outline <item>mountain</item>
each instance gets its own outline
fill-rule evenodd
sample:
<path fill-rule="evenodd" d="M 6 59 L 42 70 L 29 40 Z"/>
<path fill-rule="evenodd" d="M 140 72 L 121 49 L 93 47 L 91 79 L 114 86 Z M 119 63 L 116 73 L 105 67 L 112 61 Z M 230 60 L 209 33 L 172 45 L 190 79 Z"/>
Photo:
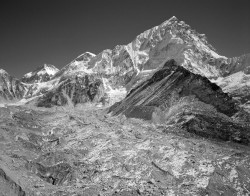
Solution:
<path fill-rule="evenodd" d="M 70 79 L 73 84 L 75 79 L 82 84 L 76 88 L 80 90 L 77 92 L 88 92 L 94 86 L 100 86 L 101 89 L 97 89 L 103 96 L 96 99 L 88 97 L 82 98 L 76 100 L 81 100 L 80 103 L 86 102 L 90 100 L 101 100 L 101 102 L 108 99 L 111 104 L 118 98 L 118 100 L 122 99 L 125 95 L 126 91 L 126 86 L 130 82 L 132 77 L 136 75 L 137 71 L 133 64 L 129 55 L 127 51 L 122 47 L 117 46 L 113 51 L 109 50 L 105 50 L 99 54 L 95 55 L 89 52 L 83 54 L 78 57 L 59 71 L 51 80 L 58 80 L 58 85 L 53 89 L 44 95 L 43 97 L 38 99 L 38 105 L 44 107 L 44 100 L 47 100 L 46 103 L 51 99 L 52 92 L 56 92 L 61 96 L 54 96 L 53 100 L 58 99 L 71 100 L 75 105 L 75 101 L 70 98 L 72 95 L 69 90 L 64 89 L 63 83 L 68 83 Z M 68 103 L 68 101 L 53 101 L 52 104 L 45 104 L 48 105 L 53 106 L 53 102 L 56 105 L 63 105 Z M 89 79 L 87 83 L 84 82 L 88 77 Z M 67 96 L 63 92 L 63 88 L 65 93 L 66 91 Z M 78 97 L 80 95 L 75 95 Z"/>
<path fill-rule="evenodd" d="M 33 71 L 26 74 L 25 74 L 21 80 L 24 83 L 32 83 L 45 82 L 50 80 L 59 70 L 54 66 L 49 64 L 45 64 L 43 65 L 38 67 Z"/>
<path fill-rule="evenodd" d="M 131 113 L 136 113 L 133 108 L 141 107 L 139 108 L 148 107 L 159 107 L 165 104 L 170 107 L 173 98 L 175 102 L 184 97 L 193 97 L 199 101 L 210 105 L 220 112 L 230 116 L 234 115 L 237 111 L 235 101 L 225 93 L 221 89 L 220 87 L 215 84 L 210 82 L 207 78 L 197 74 L 195 74 L 180 66 L 173 60 L 169 60 L 164 64 L 163 68 L 154 73 L 154 75 L 149 79 L 130 91 L 130 93 L 119 103 L 115 104 L 111 107 L 111 111 L 115 114 L 124 113 L 128 115 Z"/>
<path fill-rule="evenodd" d="M 172 18 L 158 26 L 146 31 L 139 35 L 128 45 L 117 45 L 113 50 L 107 49 L 96 55 L 89 52 L 84 53 L 60 70 L 52 79 L 60 78 L 60 82 L 70 77 L 73 78 L 76 76 L 81 77 L 88 75 L 92 77 L 97 77 L 101 82 L 107 97 L 111 103 L 124 98 L 125 94 L 141 82 L 151 77 L 154 72 L 161 68 L 166 61 L 170 59 L 174 59 L 180 64 L 195 73 L 197 73 L 211 78 L 219 76 L 219 70 L 215 66 L 227 58 L 217 54 L 212 47 L 206 40 L 206 37 L 194 31 L 187 25 L 183 22 L 178 20 L 176 17 L 172 17 Z M 44 95 L 44 97 L 49 96 L 53 90 L 58 92 L 58 90 L 52 88 L 50 93 Z M 49 100 L 47 97 L 43 99 Z M 56 104 L 60 102 L 52 102 Z M 56 88 L 62 88 L 58 86 Z"/>
<path fill-rule="evenodd" d="M 76 72 L 85 72 L 87 71 L 87 67 L 86 67 L 91 58 L 95 56 L 96 55 L 90 52 L 86 52 L 80 55 L 70 63 L 62 68 L 59 72 L 57 72 L 53 78 L 57 78 L 60 77 L 74 74 Z"/>
<path fill-rule="evenodd" d="M 16 102 L 21 100 L 25 103 L 25 99 L 29 99 L 36 96 L 39 96 L 45 93 L 54 86 L 56 82 L 55 81 L 51 81 L 51 79 L 59 70 L 54 66 L 49 64 L 45 64 L 43 65 L 38 67 L 33 71 L 24 75 L 21 79 L 18 79 L 11 76 L 5 71 L 1 69 L 0 76 L 1 84 L 0 82 L 1 91 L 0 98 L 1 98 L 3 102 L 15 101 Z"/>
<path fill-rule="evenodd" d="M 29 86 L 24 98 L 31 98 L 37 96 L 44 96 L 38 99 L 38 106 L 41 100 L 50 100 L 52 92 L 56 92 L 60 94 L 59 96 L 54 96 L 53 100 L 58 98 L 68 100 L 69 97 L 73 97 L 68 90 L 64 91 L 67 92 L 67 98 L 62 91 L 65 82 L 71 79 L 73 84 L 77 76 L 82 82 L 86 76 L 100 84 L 101 90 L 104 98 L 95 100 L 101 100 L 105 99 L 111 105 L 117 101 L 122 100 L 131 89 L 135 88 L 141 83 L 152 77 L 154 73 L 163 67 L 168 60 L 173 59 L 180 65 L 192 73 L 198 74 L 207 77 L 210 81 L 214 82 L 223 88 L 223 91 L 227 92 L 239 100 L 239 104 L 243 105 L 248 102 L 248 89 L 245 84 L 248 79 L 249 55 L 245 55 L 235 58 L 229 58 L 219 55 L 213 47 L 209 44 L 205 35 L 197 32 L 184 22 L 179 20 L 175 16 L 159 25 L 147 30 L 139 35 L 130 43 L 126 45 L 118 45 L 113 49 L 107 49 L 96 55 L 90 52 L 86 52 L 80 55 L 59 71 L 53 66 L 49 65 L 45 65 L 36 69 L 36 70 L 25 75 L 21 81 Z M 76 88 L 80 88 L 78 92 L 83 91 L 88 91 L 89 87 L 83 83 Z M 68 101 L 52 101 L 51 104 L 44 104 L 52 106 L 62 103 L 67 105 Z M 236 80 L 239 82 L 232 89 L 229 80 Z M 239 73 L 244 73 L 241 81 L 238 80 Z M 77 98 L 83 102 L 90 99 L 82 99 Z"/>
<path fill-rule="evenodd" d="M 175 59 L 177 62 L 191 71 L 207 77 L 215 77 L 219 75 L 218 71 L 217 66 L 222 60 L 226 59 L 226 57 L 218 55 L 213 47 L 208 43 L 205 35 L 197 33 L 194 29 L 193 31 L 190 26 L 186 24 L 182 21 L 180 21 L 175 17 L 173 17 L 168 20 L 164 22 L 160 25 L 148 30 L 137 36 L 135 40 L 130 43 L 127 47 L 132 57 L 134 64 L 136 64 L 143 67 L 143 70 L 153 69 L 156 68 L 167 60 L 171 59 Z"/>
<path fill-rule="evenodd" d="M 225 141 L 232 140 L 241 143 L 250 144 L 250 138 L 249 127 L 235 122 L 230 118 L 240 110 L 236 103 L 228 94 L 224 93 L 220 87 L 215 84 L 210 82 L 207 78 L 197 74 L 195 74 L 180 66 L 173 60 L 169 60 L 164 64 L 163 68 L 158 71 L 149 79 L 130 91 L 126 98 L 110 107 L 109 111 L 114 115 L 123 114 L 127 117 L 132 118 L 139 118 L 147 120 L 152 120 L 156 123 L 173 124 L 179 124 L 189 132 L 206 137 L 227 140 Z"/>
<path fill-rule="evenodd" d="M 58 83 L 57 87 L 52 89 L 46 93 L 43 97 L 38 98 L 37 105 L 39 107 L 52 107 L 55 105 L 61 106 L 62 105 L 67 105 L 74 106 L 79 103 L 94 102 L 99 102 L 103 100 L 105 93 L 102 83 L 101 79 L 93 75 L 86 75 L 83 77 L 79 77 L 77 76 L 73 78 L 68 78 L 63 80 Z"/>
<path fill-rule="evenodd" d="M 26 90 L 26 86 L 17 79 L 9 75 L 5 70 L 1 69 L 0 70 L 0 100 L 4 102 L 15 101 L 17 101 L 21 99 L 24 95 Z"/>

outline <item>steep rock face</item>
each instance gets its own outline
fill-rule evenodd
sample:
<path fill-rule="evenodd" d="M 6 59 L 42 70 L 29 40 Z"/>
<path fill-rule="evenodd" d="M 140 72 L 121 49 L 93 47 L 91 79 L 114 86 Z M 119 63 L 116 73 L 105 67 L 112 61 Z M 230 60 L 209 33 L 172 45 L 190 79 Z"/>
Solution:
<path fill-rule="evenodd" d="M 175 59 L 177 62 L 191 71 L 207 77 L 215 77 L 219 76 L 219 72 L 217 67 L 226 57 L 221 56 L 216 53 L 214 48 L 207 42 L 205 35 L 197 33 L 197 32 L 191 29 L 189 25 L 185 24 L 183 21 L 179 21 L 176 17 L 173 17 L 168 20 L 164 22 L 160 25 L 148 30 L 137 36 L 135 40 L 126 46 L 132 58 L 135 65 L 141 67 L 145 70 L 157 68 L 166 61 L 170 59 Z"/>
<path fill-rule="evenodd" d="M 98 73 L 100 75 L 105 79 L 106 85 L 107 86 L 112 89 L 118 88 L 121 86 L 127 88 L 131 80 L 135 75 L 139 73 L 139 71 L 137 67 L 133 64 L 131 57 L 127 51 L 125 46 L 121 46 L 117 45 L 113 50 L 106 50 L 99 54 L 95 57 L 91 59 L 89 63 L 89 67 L 94 73 Z"/>
<path fill-rule="evenodd" d="M 37 104 L 38 107 L 51 107 L 55 105 L 59 106 L 68 104 L 69 105 L 73 105 L 73 106 L 79 103 L 93 102 L 97 102 L 102 101 L 102 100 L 105 95 L 103 88 L 102 80 L 96 76 L 92 75 L 87 75 L 80 77 L 77 76 L 73 78 L 62 78 L 57 87 L 46 93 L 40 98 L 38 99 Z"/>
<path fill-rule="evenodd" d="M 27 83 L 31 83 L 45 82 L 50 80 L 59 70 L 54 66 L 49 64 L 45 64 L 42 66 L 40 66 L 33 71 L 34 72 L 30 72 L 26 74 L 25 74 L 21 80 L 22 82 Z"/>
<path fill-rule="evenodd" d="M 117 75 L 115 74 L 125 75 L 129 72 L 134 70 L 134 66 L 131 58 L 125 47 L 123 46 L 118 45 L 112 50 L 105 50 L 101 53 L 96 56 L 97 57 L 92 58 L 90 62 L 89 63 L 90 68 L 95 72 L 102 74 L 111 75 Z"/>
<path fill-rule="evenodd" d="M 220 87 L 212 83 L 206 78 L 196 74 L 194 74 L 182 67 L 177 65 L 174 60 L 169 60 L 171 61 L 166 62 L 163 68 L 155 73 L 152 78 L 142 83 L 128 94 L 124 100 L 116 104 L 109 109 L 114 114 L 118 114 L 123 113 L 127 114 L 134 110 L 134 106 L 149 106 L 158 107 L 164 104 L 170 104 L 173 94 L 175 95 L 175 99 L 188 96 L 194 96 L 200 101 L 213 106 L 220 112 L 225 114 L 231 116 L 237 112 L 237 107 L 236 109 L 235 102 L 229 96 L 222 91 Z"/>
<path fill-rule="evenodd" d="M 243 111 L 237 106 L 237 102 L 231 98 L 228 94 L 224 93 L 219 86 L 211 82 L 205 77 L 192 73 L 181 66 L 177 65 L 173 59 L 165 63 L 162 69 L 156 72 L 151 78 L 137 86 L 136 88 L 131 90 L 124 100 L 115 104 L 108 109 L 114 115 L 123 114 L 129 118 L 139 118 L 147 120 L 152 120 L 154 123 L 175 126 L 180 126 L 184 130 L 202 137 L 228 141 L 232 141 L 243 144 L 249 145 L 250 143 L 249 123 L 245 123 L 248 121 L 249 115 Z M 241 115 L 240 121 L 236 120 L 238 115 Z"/>
<path fill-rule="evenodd" d="M 4 101 L 16 101 L 22 98 L 26 91 L 26 86 L 18 80 L 15 78 L 11 76 L 4 70 L 0 69 L 0 101 L 1 99 Z"/>

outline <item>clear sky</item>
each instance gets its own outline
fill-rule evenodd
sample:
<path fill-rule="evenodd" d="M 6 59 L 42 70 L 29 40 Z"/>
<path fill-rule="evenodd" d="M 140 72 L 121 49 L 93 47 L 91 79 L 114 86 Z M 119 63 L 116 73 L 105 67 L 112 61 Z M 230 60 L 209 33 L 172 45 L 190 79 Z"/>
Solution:
<path fill-rule="evenodd" d="M 12 75 L 19 78 L 26 73 L 45 63 L 52 64 L 59 68 L 63 67 L 77 56 L 86 51 L 89 51 L 96 54 L 105 49 L 113 49 L 116 45 L 129 43 L 140 33 L 159 24 L 173 16 L 184 21 L 197 31 L 206 34 L 208 40 L 217 50 L 219 54 L 229 57 L 238 56 L 245 53 L 250 53 L 250 0 L 87 0 L 2 0 L 0 6 L 0 68 L 4 69 Z"/>

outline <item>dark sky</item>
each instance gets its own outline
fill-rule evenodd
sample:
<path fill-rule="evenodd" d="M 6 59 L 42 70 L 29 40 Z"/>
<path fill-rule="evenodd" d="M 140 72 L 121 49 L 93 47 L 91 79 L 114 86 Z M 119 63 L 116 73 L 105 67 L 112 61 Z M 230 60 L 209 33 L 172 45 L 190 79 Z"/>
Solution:
<path fill-rule="evenodd" d="M 45 63 L 53 64 L 60 68 L 68 63 L 77 56 L 86 51 L 92 52 L 96 54 L 107 48 L 111 49 L 118 44 L 128 44 L 140 33 L 159 24 L 173 16 L 184 21 L 200 33 L 205 33 L 209 41 L 217 50 L 221 54 L 229 57 L 236 56 L 246 53 L 250 53 L 250 0 L 137 0 L 40 0 L 6 0 L 1 2 L 0 7 L 0 68 L 4 69 L 14 76 L 19 77 L 28 72 Z"/>

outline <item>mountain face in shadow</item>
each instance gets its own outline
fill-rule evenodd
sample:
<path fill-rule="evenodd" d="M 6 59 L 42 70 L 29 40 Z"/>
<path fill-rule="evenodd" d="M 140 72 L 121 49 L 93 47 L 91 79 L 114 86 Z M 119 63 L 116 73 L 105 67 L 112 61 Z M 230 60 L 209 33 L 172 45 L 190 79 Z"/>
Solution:
<path fill-rule="evenodd" d="M 212 83 L 206 78 L 197 74 L 195 74 L 180 66 L 173 60 L 169 60 L 163 67 L 163 68 L 156 72 L 154 74 L 151 78 L 137 86 L 137 87 L 131 90 L 124 100 L 111 107 L 110 111 L 115 114 L 125 113 L 129 113 L 136 106 L 144 106 L 159 107 L 164 104 L 168 104 L 171 100 L 174 93 L 176 97 L 175 99 L 179 99 L 183 97 L 194 96 L 198 100 L 204 103 L 212 105 L 217 111 L 230 116 L 234 115 L 237 111 L 235 103 L 232 98 L 222 91 L 220 87 L 213 83 Z"/>
<path fill-rule="evenodd" d="M 168 124 L 176 126 L 180 126 L 187 131 L 204 137 L 218 139 L 228 141 L 230 140 L 248 145 L 250 141 L 249 125 L 243 123 L 243 124 L 233 120 L 232 116 L 236 115 L 240 110 L 235 101 L 228 94 L 223 92 L 221 88 L 215 84 L 210 82 L 207 78 L 193 73 L 178 65 L 174 60 L 170 60 L 149 79 L 130 91 L 124 100 L 115 104 L 108 109 L 114 115 L 124 114 L 126 117 L 143 119 L 147 120 L 151 120 L 155 123 Z"/>

